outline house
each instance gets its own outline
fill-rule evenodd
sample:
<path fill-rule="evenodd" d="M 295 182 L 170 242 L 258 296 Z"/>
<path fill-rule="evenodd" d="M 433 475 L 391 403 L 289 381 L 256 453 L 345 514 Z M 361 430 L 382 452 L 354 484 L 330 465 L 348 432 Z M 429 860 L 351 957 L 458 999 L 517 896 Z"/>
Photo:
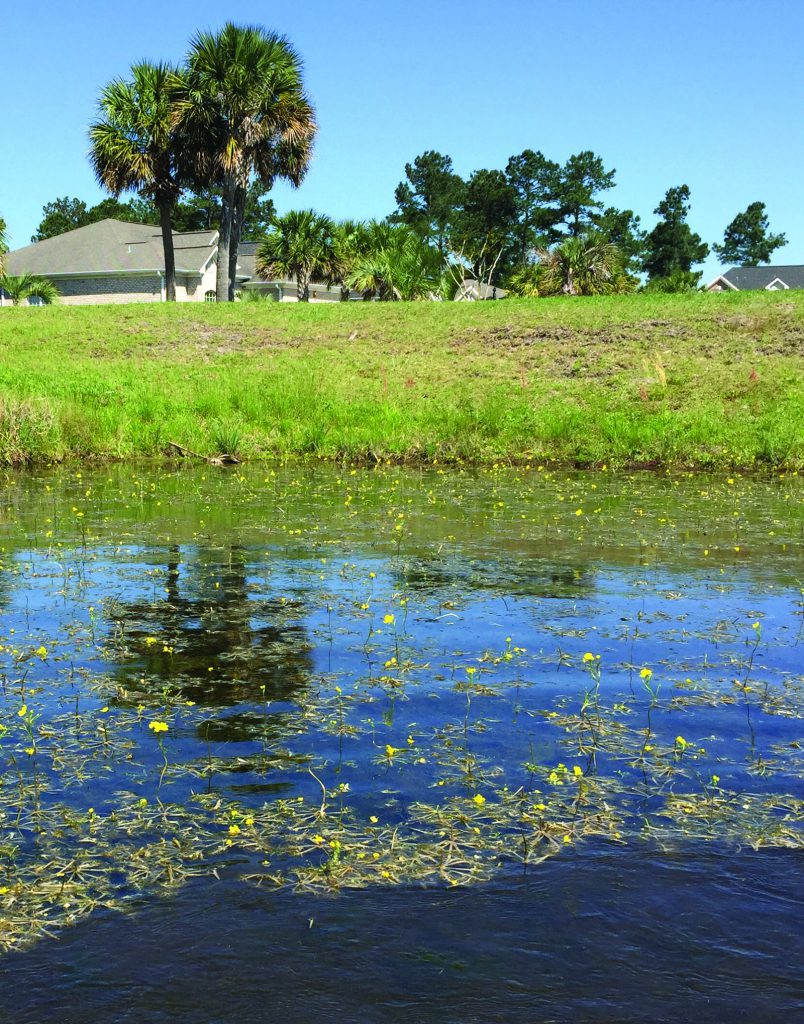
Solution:
<path fill-rule="evenodd" d="M 6 256 L 6 274 L 13 276 L 29 273 L 47 278 L 58 288 L 61 304 L 74 305 L 165 301 L 165 276 L 162 237 L 159 227 L 106 219 L 9 252 Z M 218 231 L 209 230 L 184 233 L 174 232 L 177 302 L 215 301 Z M 257 243 L 242 242 L 240 247 L 237 278 L 238 288 L 263 290 L 279 301 L 297 301 L 297 282 L 288 280 L 264 281 L 258 278 L 254 267 Z M 340 289 L 313 284 L 311 288 L 311 302 L 340 301 Z M 0 292 L 0 305 L 11 305 L 10 300 Z"/>
<path fill-rule="evenodd" d="M 508 295 L 507 291 L 486 282 L 479 282 L 475 279 L 464 279 L 459 286 L 455 296 L 455 301 L 471 301 L 500 299 L 504 298 Z"/>
<path fill-rule="evenodd" d="M 781 291 L 791 289 L 804 289 L 804 265 L 788 265 L 784 266 L 735 267 L 716 277 L 704 287 L 709 292 L 755 290 Z"/>
<path fill-rule="evenodd" d="M 47 278 L 58 288 L 62 303 L 72 305 L 102 303 L 159 302 L 165 299 L 164 256 L 160 229 L 153 226 L 106 219 L 9 252 L 6 257 L 6 273 L 13 276 L 29 273 Z M 174 233 L 177 301 L 201 301 L 215 290 L 217 232 L 202 231 L 187 233 Z"/>

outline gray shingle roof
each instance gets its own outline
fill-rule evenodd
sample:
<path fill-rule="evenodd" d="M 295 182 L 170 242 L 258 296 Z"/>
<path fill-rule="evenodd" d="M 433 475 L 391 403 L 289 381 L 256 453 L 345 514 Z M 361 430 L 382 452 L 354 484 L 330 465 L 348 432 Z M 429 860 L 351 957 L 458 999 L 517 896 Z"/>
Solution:
<path fill-rule="evenodd" d="M 790 288 L 804 288 L 804 265 L 786 265 L 780 266 L 745 267 L 733 267 L 721 276 L 725 278 L 739 290 L 749 290 L 764 289 L 777 278 Z"/>
<path fill-rule="evenodd" d="M 238 277 L 250 279 L 258 279 L 255 268 L 255 261 L 256 253 L 260 243 L 256 242 L 241 242 L 238 251 Z"/>
<path fill-rule="evenodd" d="M 118 273 L 140 273 L 164 271 L 164 256 L 160 228 L 152 226 L 106 219 L 27 246 L 7 254 L 6 273 L 13 275 L 28 273 L 47 276 Z M 199 273 L 215 251 L 218 236 L 216 230 L 174 234 L 175 262 L 178 273 Z"/>

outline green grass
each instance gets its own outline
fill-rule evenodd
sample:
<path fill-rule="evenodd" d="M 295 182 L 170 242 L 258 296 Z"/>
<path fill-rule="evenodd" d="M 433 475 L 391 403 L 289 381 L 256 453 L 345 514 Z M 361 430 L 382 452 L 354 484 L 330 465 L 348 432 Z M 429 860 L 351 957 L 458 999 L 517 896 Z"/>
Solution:
<path fill-rule="evenodd" d="M 244 458 L 311 456 L 325 458 L 466 461 L 523 460 L 714 467 L 766 465 L 798 469 L 804 462 L 804 292 L 503 301 L 483 304 L 343 304 L 302 306 L 277 304 L 7 308 L 0 310 L 0 457 L 6 464 L 84 458 L 123 459 L 163 454 L 171 441 L 210 456 L 233 444 Z"/>

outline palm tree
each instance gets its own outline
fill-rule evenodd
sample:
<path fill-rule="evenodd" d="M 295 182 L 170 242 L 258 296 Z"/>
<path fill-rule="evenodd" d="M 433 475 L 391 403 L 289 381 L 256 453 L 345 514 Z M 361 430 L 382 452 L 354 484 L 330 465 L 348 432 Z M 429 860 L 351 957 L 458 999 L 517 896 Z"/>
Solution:
<path fill-rule="evenodd" d="M 335 224 L 333 235 L 333 243 L 338 271 L 334 278 L 334 282 L 341 286 L 341 301 L 349 301 L 351 289 L 347 282 L 354 266 L 370 252 L 370 242 L 366 223 L 352 220 L 346 220 Z"/>
<path fill-rule="evenodd" d="M 257 251 L 255 265 L 257 273 L 264 279 L 279 277 L 297 278 L 297 299 L 301 302 L 309 301 L 309 283 L 315 278 L 330 281 L 338 280 L 340 268 L 333 241 L 334 225 L 331 219 L 312 210 L 292 211 L 273 220 L 274 227 L 265 238 Z"/>
<path fill-rule="evenodd" d="M 55 286 L 49 279 L 26 273 L 18 276 L 4 275 L 0 277 L 0 290 L 6 293 L 11 300 L 13 305 L 17 306 L 27 299 L 34 298 L 40 300 L 39 304 L 49 305 L 55 302 L 59 296 L 59 292 Z"/>
<path fill-rule="evenodd" d="M 418 233 L 408 226 L 373 221 L 365 227 L 366 237 L 346 279 L 347 285 L 363 292 L 366 297 L 377 295 L 381 301 L 414 300 L 428 297 L 440 290 L 443 261 L 437 250 L 428 244 Z"/>
<path fill-rule="evenodd" d="M 618 247 L 594 233 L 567 238 L 551 250 L 539 250 L 537 254 L 541 271 L 539 278 L 539 291 L 545 294 L 588 295 L 612 294 L 632 290 L 631 283 L 623 268 L 623 256 Z"/>
<path fill-rule="evenodd" d="M 246 192 L 253 175 L 270 188 L 277 177 L 298 186 L 307 170 L 316 129 L 313 109 L 303 90 L 301 58 L 284 37 L 255 26 L 237 26 L 229 22 L 217 33 L 197 33 L 188 56 L 188 84 L 177 96 L 177 112 L 188 139 L 196 182 L 222 186 L 222 208 L 217 261 L 217 301 L 234 300 L 234 279 Z"/>
<path fill-rule="evenodd" d="M 131 67 L 131 81 L 115 80 L 104 88 L 99 103 L 100 119 L 91 125 L 89 132 L 91 143 L 90 160 L 99 183 L 115 196 L 126 190 L 135 190 L 152 198 L 159 212 L 164 252 L 167 301 L 175 301 L 175 265 L 171 216 L 180 192 L 178 158 L 181 147 L 177 134 L 173 98 L 181 73 L 168 65 L 143 62 Z"/>

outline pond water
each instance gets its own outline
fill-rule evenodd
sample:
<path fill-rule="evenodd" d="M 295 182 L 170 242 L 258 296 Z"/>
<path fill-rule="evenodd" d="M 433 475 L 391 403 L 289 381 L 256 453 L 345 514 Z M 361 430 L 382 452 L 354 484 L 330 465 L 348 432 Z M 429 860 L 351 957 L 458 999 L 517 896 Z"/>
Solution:
<path fill-rule="evenodd" d="M 170 465 L 6 475 L 0 496 L 0 786 L 0 1019 L 23 1021 L 318 1021 L 324 1013 L 346 1021 L 487 1021 L 804 1020 L 801 917 L 804 773 L 803 487 L 795 474 L 766 478 L 551 472 L 539 466 L 487 470 L 301 467 L 198 468 Z"/>

